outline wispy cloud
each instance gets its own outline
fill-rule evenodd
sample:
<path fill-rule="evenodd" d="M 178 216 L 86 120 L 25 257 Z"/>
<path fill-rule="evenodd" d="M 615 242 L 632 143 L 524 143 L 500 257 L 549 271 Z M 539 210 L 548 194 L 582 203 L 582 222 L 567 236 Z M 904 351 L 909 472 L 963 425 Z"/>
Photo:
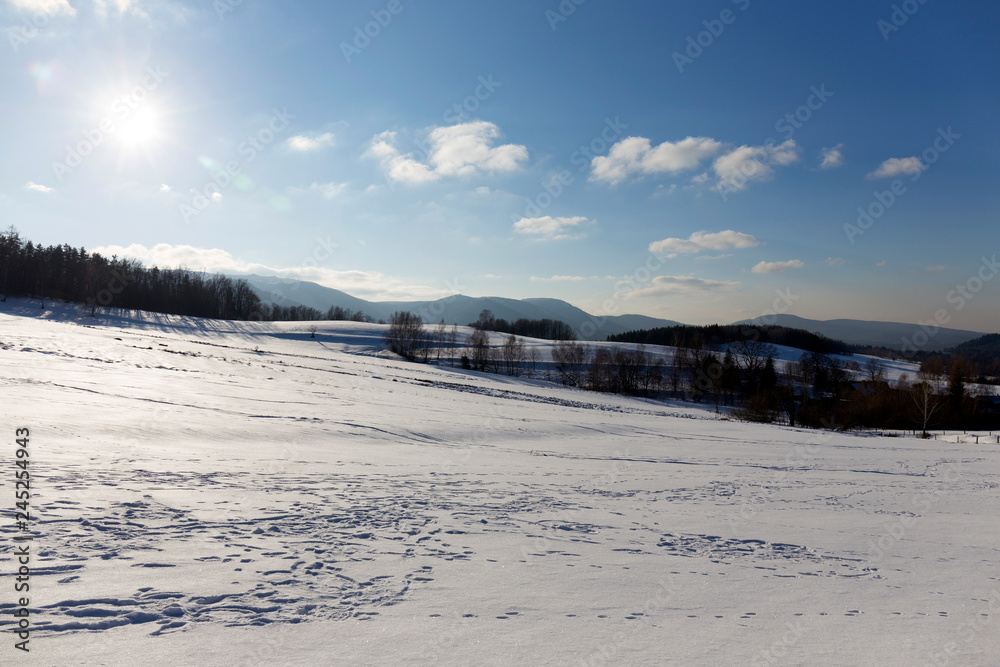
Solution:
<path fill-rule="evenodd" d="M 560 275 L 556 275 L 549 277 L 530 276 L 530 281 L 535 282 L 576 282 L 588 280 L 588 277 L 582 276 Z"/>
<path fill-rule="evenodd" d="M 790 260 L 786 261 L 772 262 L 761 261 L 751 269 L 754 274 L 766 274 L 777 273 L 793 269 L 803 268 L 805 265 L 801 260 Z"/>
<path fill-rule="evenodd" d="M 914 175 L 919 173 L 925 169 L 925 167 L 918 157 L 906 157 L 904 158 L 891 158 L 885 161 L 874 171 L 868 174 L 867 178 L 871 179 L 888 178 L 903 175 Z"/>
<path fill-rule="evenodd" d="M 35 183 L 29 180 L 23 187 L 28 190 L 41 193 L 48 194 L 56 192 L 55 189 L 44 185 Z"/>
<path fill-rule="evenodd" d="M 946 270 L 946 265 L 938 265 L 936 266 L 930 266 L 925 269 L 928 271 L 937 272 Z"/>
<path fill-rule="evenodd" d="M 513 228 L 516 233 L 536 238 L 538 240 L 550 241 L 561 240 L 572 240 L 584 238 L 586 234 L 584 227 L 592 223 L 588 218 L 580 216 L 574 217 L 559 217 L 546 216 L 535 218 L 522 218 L 513 224 Z"/>
<path fill-rule="evenodd" d="M 313 135 L 303 134 L 294 136 L 286 140 L 286 146 L 292 150 L 298 152 L 312 152 L 335 145 L 335 137 L 333 133 L 326 133 Z"/>
<path fill-rule="evenodd" d="M 825 261 L 826 264 L 830 266 L 839 266 L 844 264 L 845 260 L 842 258 L 827 257 Z"/>
<path fill-rule="evenodd" d="M 59 14 L 76 15 L 76 9 L 71 6 L 67 0 L 7 0 L 8 3 L 18 10 L 39 14 L 55 15 Z"/>
<path fill-rule="evenodd" d="M 672 237 L 651 243 L 648 248 L 651 253 L 673 258 L 681 254 L 693 254 L 708 251 L 716 251 L 754 247 L 759 244 L 759 240 L 751 235 L 730 230 L 726 230 L 718 232 L 699 231 L 692 234 L 686 239 Z"/>
<path fill-rule="evenodd" d="M 713 189 L 720 192 L 737 192 L 745 190 L 750 183 L 770 180 L 774 176 L 775 167 L 790 165 L 798 160 L 798 146 L 794 140 L 790 139 L 779 145 L 741 146 L 717 158 L 712 166 L 716 179 Z"/>
<path fill-rule="evenodd" d="M 492 145 L 501 135 L 500 128 L 491 122 L 477 121 L 444 127 L 436 127 L 429 132 L 429 150 L 427 156 L 418 156 L 414 153 L 401 153 L 396 146 L 397 132 L 387 131 L 374 136 L 366 154 L 379 158 L 388 177 L 393 181 L 409 183 L 420 183 L 438 180 L 443 177 L 466 177 L 486 173 L 516 172 L 529 157 L 526 146 L 514 144 Z"/>
<path fill-rule="evenodd" d="M 839 167 L 844 165 L 845 161 L 841 150 L 845 144 L 841 143 L 833 147 L 821 149 L 820 156 L 820 160 L 819 169 L 830 169 Z"/>
<path fill-rule="evenodd" d="M 722 281 L 700 278 L 692 276 L 675 276 L 664 275 L 654 277 L 650 282 L 650 286 L 626 293 L 628 298 L 645 297 L 685 295 L 704 293 L 717 293 L 731 290 L 740 286 L 740 282 Z"/>
<path fill-rule="evenodd" d="M 334 182 L 324 183 L 313 182 L 309 187 L 290 187 L 286 190 L 289 194 L 294 195 L 306 193 L 316 193 L 327 199 L 333 199 L 343 192 L 347 187 L 347 183 L 338 183 Z"/>

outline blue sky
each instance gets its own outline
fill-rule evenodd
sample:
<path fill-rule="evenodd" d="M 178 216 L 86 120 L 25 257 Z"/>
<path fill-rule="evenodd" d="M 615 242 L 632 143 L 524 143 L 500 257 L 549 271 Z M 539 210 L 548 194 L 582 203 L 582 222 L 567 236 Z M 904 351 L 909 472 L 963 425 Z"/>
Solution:
<path fill-rule="evenodd" d="M 451 294 L 560 297 L 597 314 L 641 313 L 693 323 L 726 322 L 776 311 L 820 319 L 853 318 L 936 323 L 994 332 L 1000 307 L 998 252 L 998 50 L 992 29 L 1000 15 L 997 3 L 843 1 L 838 3 L 537 1 L 469 2 L 397 0 L 352 3 L 140 0 L 0 0 L 1 45 L 0 216 L 33 240 L 136 256 L 153 265 L 298 276 L 369 299 L 423 299 Z"/>

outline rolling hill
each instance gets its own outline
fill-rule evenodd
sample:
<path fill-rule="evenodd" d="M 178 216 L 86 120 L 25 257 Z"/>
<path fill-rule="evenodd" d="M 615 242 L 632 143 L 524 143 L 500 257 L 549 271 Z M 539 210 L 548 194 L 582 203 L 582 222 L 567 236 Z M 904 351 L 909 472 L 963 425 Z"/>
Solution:
<path fill-rule="evenodd" d="M 783 314 L 767 318 L 758 318 L 737 323 L 742 324 L 774 324 L 818 333 L 832 339 L 855 345 L 883 346 L 896 349 L 903 348 L 904 339 L 912 341 L 915 333 L 923 329 L 917 324 L 841 319 L 821 321 L 808 319 L 792 315 Z M 928 336 L 928 342 L 919 348 L 928 351 L 937 351 L 949 348 L 984 335 L 980 332 L 943 328 L 939 328 L 934 335 Z"/>
<path fill-rule="evenodd" d="M 678 325 L 678 322 L 631 314 L 603 317 L 594 316 L 562 300 L 547 298 L 514 299 L 499 297 L 474 297 L 455 295 L 432 301 L 367 301 L 338 290 L 325 287 L 311 282 L 256 275 L 236 276 L 247 280 L 262 300 L 285 306 L 302 305 L 313 307 L 325 312 L 333 305 L 352 310 L 360 310 L 378 320 L 387 320 L 395 311 L 406 310 L 419 314 L 426 323 L 436 323 L 443 319 L 448 324 L 466 325 L 476 320 L 483 309 L 490 309 L 496 317 L 511 321 L 519 319 L 556 319 L 570 325 L 581 339 L 604 340 L 607 336 L 635 329 Z"/>

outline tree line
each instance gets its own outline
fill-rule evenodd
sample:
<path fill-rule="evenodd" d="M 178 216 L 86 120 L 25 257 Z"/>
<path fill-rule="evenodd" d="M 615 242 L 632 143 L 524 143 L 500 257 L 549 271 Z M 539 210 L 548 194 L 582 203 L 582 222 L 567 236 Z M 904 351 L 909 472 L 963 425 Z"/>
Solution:
<path fill-rule="evenodd" d="M 286 306 L 263 302 L 246 280 L 177 269 L 146 268 L 138 260 L 104 256 L 67 245 L 44 246 L 22 238 L 12 225 L 0 235 L 0 299 L 6 300 L 7 296 L 26 296 L 39 299 L 41 308 L 45 308 L 46 299 L 55 299 L 82 304 L 94 315 L 98 307 L 143 310 L 168 314 L 228 320 L 289 321 L 346 320 L 373 322 L 372 317 L 334 305 L 325 313 L 315 308 L 300 305 Z"/>
<path fill-rule="evenodd" d="M 780 345 L 823 354 L 851 354 L 851 349 L 847 344 L 804 330 L 776 325 L 756 326 L 735 324 L 727 325 L 714 324 L 702 326 L 679 325 L 642 330 L 635 330 L 607 337 L 608 341 L 691 348 L 696 347 L 718 348 L 723 345 L 743 340 L 751 339 L 774 345 Z"/>
<path fill-rule="evenodd" d="M 512 323 L 502 318 L 496 318 L 490 310 L 484 309 L 480 313 L 476 321 L 468 324 L 468 326 L 480 330 L 511 334 L 516 336 L 552 340 L 574 340 L 576 336 L 572 328 L 563 321 L 545 318 L 535 320 L 524 318 L 520 318 Z"/>
<path fill-rule="evenodd" d="M 261 301 L 246 280 L 234 280 L 223 275 L 210 276 L 179 269 L 144 268 L 138 260 L 109 257 L 64 245 L 44 246 L 22 238 L 12 226 L 0 235 L 0 291 L 5 297 L 12 295 L 39 298 L 44 309 L 46 299 L 58 299 L 87 305 L 93 315 L 99 306 L 153 311 L 163 313 L 232 320 L 247 319 L 261 312 Z"/>

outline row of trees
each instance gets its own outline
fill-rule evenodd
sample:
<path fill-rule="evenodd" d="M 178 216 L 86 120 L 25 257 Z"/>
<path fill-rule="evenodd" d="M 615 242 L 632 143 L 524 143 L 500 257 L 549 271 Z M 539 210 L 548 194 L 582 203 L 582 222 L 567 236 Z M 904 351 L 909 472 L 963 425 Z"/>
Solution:
<path fill-rule="evenodd" d="M 146 310 L 164 313 L 223 319 L 249 319 L 260 316 L 262 309 L 260 299 L 245 280 L 236 280 L 220 275 L 212 276 L 181 270 L 165 270 L 143 267 L 138 260 L 110 258 L 66 245 L 42 246 L 22 239 L 16 229 L 12 227 L 0 234 L 0 294 L 39 297 L 43 309 L 47 298 L 88 304 L 92 315 L 98 306 Z"/>
<path fill-rule="evenodd" d="M 479 330 L 512 334 L 516 336 L 535 338 L 547 340 L 574 340 L 576 336 L 572 328 L 564 322 L 557 320 L 545 318 L 536 320 L 521 318 L 513 322 L 509 322 L 502 318 L 496 318 L 490 310 L 484 309 L 480 313 L 476 322 L 469 323 L 469 326 Z"/>
<path fill-rule="evenodd" d="M 273 303 L 268 303 L 261 306 L 258 318 L 265 321 L 349 321 L 375 323 L 375 319 L 360 310 L 352 311 L 339 306 L 331 306 L 325 313 L 313 307 L 302 305 L 283 306 Z"/>
<path fill-rule="evenodd" d="M 765 344 L 788 346 L 807 351 L 828 354 L 850 354 L 850 347 L 844 343 L 805 330 L 773 325 L 764 326 L 732 324 L 699 326 L 683 325 L 625 332 L 621 334 L 608 336 L 607 340 L 612 342 L 692 348 L 719 348 L 727 344 L 748 340 Z"/>
<path fill-rule="evenodd" d="M 138 260 L 104 256 L 66 245 L 44 246 L 23 239 L 13 226 L 0 234 L 0 295 L 4 301 L 8 295 L 39 297 L 43 309 L 46 299 L 58 299 L 87 305 L 92 316 L 98 307 L 146 310 L 156 312 L 228 320 L 295 321 L 342 320 L 373 322 L 373 318 L 359 310 L 353 311 L 334 305 L 325 312 L 303 305 L 284 306 L 272 303 L 263 303 L 247 281 L 220 275 L 211 276 L 181 269 L 146 268 Z"/>

